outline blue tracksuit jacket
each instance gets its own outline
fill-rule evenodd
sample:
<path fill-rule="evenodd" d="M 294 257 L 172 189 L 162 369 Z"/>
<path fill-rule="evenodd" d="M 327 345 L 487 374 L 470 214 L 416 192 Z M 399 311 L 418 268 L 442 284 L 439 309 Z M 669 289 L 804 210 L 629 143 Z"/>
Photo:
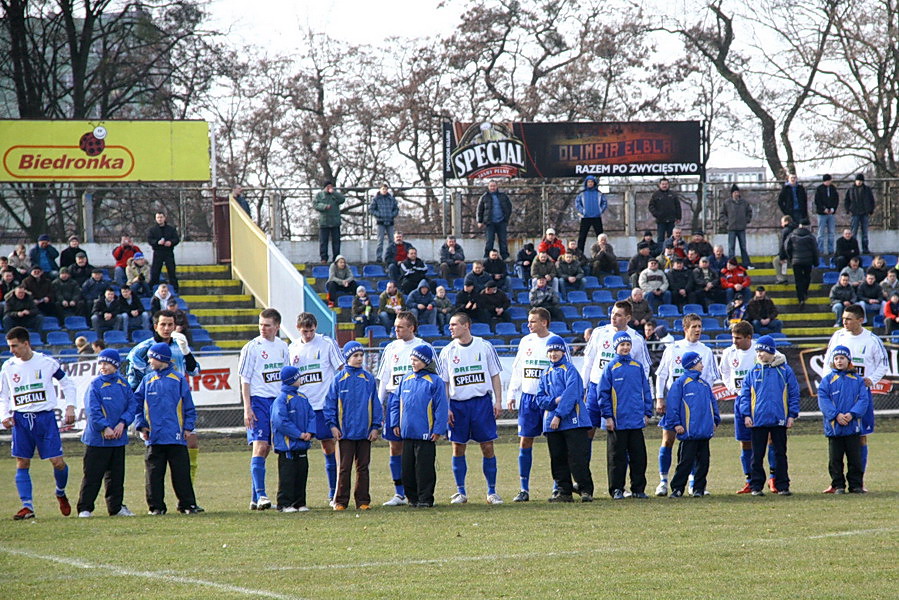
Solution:
<path fill-rule="evenodd" d="M 694 370 L 686 370 L 674 383 L 668 393 L 666 400 L 666 429 L 672 430 L 679 425 L 685 428 L 685 433 L 676 435 L 679 440 L 704 439 L 709 439 L 714 436 L 715 426 L 720 424 L 720 416 L 718 404 L 708 383 L 701 379 L 701 372 Z"/>
<path fill-rule="evenodd" d="M 744 379 L 737 401 L 739 405 L 739 412 L 744 418 L 748 416 L 752 418 L 753 426 L 763 427 L 778 426 L 785 426 L 788 418 L 797 418 L 799 413 L 799 387 L 794 372 L 780 355 L 776 355 L 775 361 L 767 366 L 758 362 Z"/>
<path fill-rule="evenodd" d="M 377 397 L 375 376 L 361 368 L 351 367 L 347 364 L 342 371 L 338 372 L 331 386 L 324 405 L 324 417 L 328 428 L 337 427 L 341 432 L 343 438 L 350 440 L 366 440 L 373 429 L 380 429 L 383 414 L 381 404 Z"/>
<path fill-rule="evenodd" d="M 282 384 L 280 393 L 273 403 L 271 415 L 273 439 L 273 444 L 276 452 L 283 453 L 308 450 L 311 446 L 311 440 L 307 441 L 299 439 L 301 435 L 308 432 L 314 434 L 316 430 L 315 414 L 307 398 L 296 387 Z"/>
<path fill-rule="evenodd" d="M 600 217 L 607 210 L 607 200 L 605 195 L 598 191 L 596 187 L 589 189 L 585 186 L 587 181 L 592 180 L 596 183 L 596 178 L 591 175 L 584 179 L 584 189 L 576 196 L 576 210 L 583 218 L 591 218 Z"/>
<path fill-rule="evenodd" d="M 569 429 L 588 428 L 592 426 L 584 401 L 583 383 L 580 374 L 571 362 L 566 351 L 560 361 L 554 363 L 541 375 L 537 394 L 535 400 L 538 406 L 544 410 L 544 433 L 555 432 Z M 557 416 L 561 419 L 558 429 L 553 430 L 549 427 L 552 419 Z M 561 398 L 560 402 L 556 405 L 555 398 Z"/>
<path fill-rule="evenodd" d="M 186 445 L 184 431 L 193 431 L 196 420 L 196 412 L 186 377 L 169 366 L 164 370 L 147 372 L 134 394 L 138 407 L 135 425 L 138 430 L 147 428 L 151 431 L 145 445 L 168 444 Z"/>
<path fill-rule="evenodd" d="M 438 375 L 423 368 L 422 370 L 408 374 L 402 380 L 396 394 L 392 396 L 389 408 L 390 422 L 400 426 L 400 438 L 407 439 L 428 440 L 432 434 L 446 436 L 448 425 L 448 403 L 446 394 L 445 383 Z"/>
<path fill-rule="evenodd" d="M 127 428 L 134 421 L 137 406 L 137 402 L 131 389 L 122 376 L 117 373 L 109 375 L 100 375 L 93 380 L 86 395 L 87 423 L 81 438 L 82 443 L 89 446 L 110 447 L 126 446 L 129 442 L 126 428 L 120 439 L 104 439 L 102 433 L 106 427 L 115 428 L 121 421 Z"/>
<path fill-rule="evenodd" d="M 870 391 L 865 385 L 863 379 L 853 372 L 841 371 L 834 369 L 823 378 L 818 388 L 818 405 L 823 414 L 824 433 L 828 437 L 836 437 L 862 434 L 862 418 L 869 408 L 872 401 Z M 848 425 L 844 426 L 837 423 L 836 418 L 837 414 L 850 412 L 854 416 Z"/>
<path fill-rule="evenodd" d="M 651 417 L 653 413 L 653 398 L 649 383 L 642 366 L 628 355 L 624 355 L 607 364 L 600 379 L 597 402 L 598 408 L 588 407 L 594 414 L 597 410 L 604 419 L 613 418 L 617 429 L 638 429 L 646 427 L 644 417 Z M 597 422 L 593 426 L 600 426 Z"/>
<path fill-rule="evenodd" d="M 128 362 L 127 377 L 132 389 L 136 389 L 145 374 L 151 371 L 147 356 L 150 347 L 159 341 L 155 335 L 135 345 L 129 353 L 127 357 Z M 172 362 L 169 364 L 173 365 L 176 371 L 190 375 L 198 375 L 200 372 L 200 366 L 198 361 L 195 369 L 188 372 L 186 369 L 185 358 L 176 342 L 173 340 L 168 343 L 172 354 Z"/>

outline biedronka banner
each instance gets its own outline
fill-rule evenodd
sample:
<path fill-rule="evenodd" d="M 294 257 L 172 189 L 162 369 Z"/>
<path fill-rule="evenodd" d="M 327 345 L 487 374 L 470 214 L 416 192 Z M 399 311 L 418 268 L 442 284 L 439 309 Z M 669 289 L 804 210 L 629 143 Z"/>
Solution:
<path fill-rule="evenodd" d="M 210 177 L 209 130 L 206 121 L 52 121 L 0 120 L 0 182 L 69 182 L 208 181 Z"/>

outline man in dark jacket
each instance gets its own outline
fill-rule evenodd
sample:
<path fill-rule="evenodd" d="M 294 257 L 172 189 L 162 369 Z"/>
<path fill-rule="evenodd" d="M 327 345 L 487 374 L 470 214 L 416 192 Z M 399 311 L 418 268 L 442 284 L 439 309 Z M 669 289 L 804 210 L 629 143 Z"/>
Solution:
<path fill-rule="evenodd" d="M 13 291 L 8 293 L 5 297 L 4 315 L 2 321 L 5 331 L 9 331 L 12 328 L 18 326 L 24 327 L 30 331 L 39 331 L 42 321 L 42 317 L 30 294 L 22 285 L 18 285 Z"/>
<path fill-rule="evenodd" d="M 401 278 L 400 264 L 405 261 L 409 250 L 415 248 L 412 244 L 404 240 L 403 233 L 396 231 L 393 235 L 393 241 L 388 246 L 384 255 L 384 261 L 387 266 L 387 271 L 388 277 L 392 280 L 397 281 Z"/>
<path fill-rule="evenodd" d="M 796 174 L 792 173 L 788 175 L 788 180 L 783 186 L 778 197 L 778 205 L 783 214 L 792 216 L 795 222 L 800 222 L 804 219 L 808 219 L 808 202 L 807 193 L 804 187 L 798 183 Z"/>
<path fill-rule="evenodd" d="M 31 265 L 37 265 L 41 267 L 43 271 L 51 277 L 55 277 L 58 273 L 58 265 L 56 260 L 59 256 L 59 251 L 51 245 L 49 235 L 45 234 L 41 234 L 38 238 L 37 244 L 30 249 L 29 253 L 29 257 Z"/>
<path fill-rule="evenodd" d="M 865 179 L 863 173 L 858 173 L 855 177 L 854 185 L 848 189 L 845 198 L 845 209 L 851 216 L 851 230 L 854 238 L 857 234 L 860 227 L 861 229 L 862 254 L 870 254 L 869 247 L 868 230 L 869 218 L 875 210 L 875 200 L 871 188 L 864 183 Z"/>
<path fill-rule="evenodd" d="M 800 309 L 804 308 L 811 279 L 812 268 L 818 264 L 819 258 L 817 242 L 809 229 L 809 220 L 805 218 L 787 240 L 785 247 L 786 253 L 791 262 L 794 271 L 796 291 Z"/>
<path fill-rule="evenodd" d="M 149 229 L 147 236 L 148 244 L 153 248 L 153 256 L 151 268 L 150 286 L 155 288 L 159 281 L 163 264 L 166 268 L 168 282 L 173 291 L 177 292 L 178 288 L 174 253 L 174 249 L 180 241 L 180 237 L 175 227 L 168 224 L 164 213 L 158 212 L 155 216 L 156 224 Z"/>
<path fill-rule="evenodd" d="M 857 239 L 853 234 L 851 230 L 847 228 L 842 231 L 841 237 L 837 238 L 836 243 L 834 257 L 834 265 L 836 269 L 841 270 L 848 265 L 852 258 L 860 256 L 860 251 Z"/>
<path fill-rule="evenodd" d="M 376 253 L 376 261 L 379 262 L 386 259 L 383 253 L 385 241 L 389 242 L 393 237 L 394 231 L 394 221 L 398 214 L 398 204 L 395 198 L 390 192 L 387 184 L 383 183 L 380 187 L 378 192 L 372 197 L 368 210 L 370 215 L 375 219 L 377 227 L 377 235 L 378 239 Z"/>
<path fill-rule="evenodd" d="M 724 291 L 721 287 L 720 277 L 720 273 L 711 269 L 708 257 L 702 257 L 699 261 L 699 266 L 692 271 L 692 289 L 690 302 L 703 305 L 707 310 L 709 303 L 722 303 L 725 299 Z"/>
<path fill-rule="evenodd" d="M 31 269 L 30 275 L 24 278 L 22 285 L 31 295 L 34 301 L 41 313 L 51 316 L 58 316 L 56 309 L 52 283 L 51 279 L 45 275 L 43 270 L 40 266 L 34 265 Z"/>
<path fill-rule="evenodd" d="M 651 246 L 647 241 L 642 241 L 637 244 L 637 253 L 632 256 L 628 264 L 627 273 L 631 288 L 638 287 L 639 274 L 648 267 L 648 263 L 651 258 L 655 256 L 651 254 Z"/>
<path fill-rule="evenodd" d="M 426 279 L 427 271 L 427 266 L 422 259 L 418 258 L 416 249 L 410 248 L 407 254 L 407 258 L 399 266 L 401 277 L 400 276 L 399 286 L 403 293 L 407 295 L 417 288 L 422 280 Z"/>
<path fill-rule="evenodd" d="M 489 251 L 493 247 L 495 238 L 498 238 L 500 254 L 503 260 L 507 260 L 509 256 L 507 241 L 508 237 L 507 232 L 508 223 L 512 212 L 511 202 L 507 194 L 500 192 L 496 181 L 489 181 L 487 192 L 480 197 L 476 210 L 478 226 L 486 229 L 486 242 L 484 252 L 484 258 L 488 257 Z"/>
<path fill-rule="evenodd" d="M 675 305 L 680 309 L 685 304 L 689 302 L 693 279 L 691 271 L 687 270 L 684 265 L 684 259 L 680 257 L 676 257 L 673 262 L 673 266 L 666 274 L 669 284 L 668 290 L 671 295 L 671 303 Z"/>
<path fill-rule="evenodd" d="M 778 315 L 778 311 L 773 301 L 767 297 L 764 286 L 757 286 L 755 292 L 753 299 L 748 303 L 746 310 L 746 320 L 751 322 L 755 332 L 762 333 L 780 332 L 783 326 L 782 321 L 776 318 Z"/>
<path fill-rule="evenodd" d="M 64 318 L 70 316 L 83 315 L 85 310 L 83 305 L 81 287 L 75 280 L 71 278 L 68 267 L 61 267 L 59 273 L 59 277 L 52 282 L 53 289 L 57 312 L 60 318 Z"/>
<path fill-rule="evenodd" d="M 831 174 L 824 174 L 823 183 L 816 188 L 814 200 L 815 208 L 818 220 L 818 242 L 819 254 L 833 255 L 834 251 L 835 225 L 835 214 L 839 204 L 839 197 L 838 190 L 834 187 Z"/>
<path fill-rule="evenodd" d="M 479 307 L 483 312 L 485 322 L 494 327 L 498 321 L 511 322 L 511 318 L 508 313 L 510 305 L 510 301 L 507 295 L 498 287 L 496 282 L 491 281 L 486 284 L 484 289 L 477 297 L 477 302 Z"/>
<path fill-rule="evenodd" d="M 341 243 L 341 235 L 340 231 L 341 221 L 341 206 L 346 200 L 342 194 L 336 191 L 332 181 L 326 181 L 322 190 L 317 193 L 312 206 L 319 214 L 319 248 L 320 258 L 323 263 L 328 263 L 328 242 L 330 238 L 332 252 L 334 257 L 340 255 Z"/>
<path fill-rule="evenodd" d="M 439 270 L 442 278 L 446 279 L 452 283 L 452 279 L 464 277 L 466 269 L 464 250 L 457 242 L 456 237 L 450 234 L 440 249 L 439 260 Z"/>
<path fill-rule="evenodd" d="M 668 238 L 672 233 L 675 223 L 680 222 L 682 215 L 679 197 L 670 190 L 670 183 L 665 177 L 659 181 L 658 188 L 653 194 L 649 202 L 648 208 L 651 215 L 655 218 L 657 225 L 657 234 L 656 238 L 660 243 Z"/>
<path fill-rule="evenodd" d="M 774 258 L 772 262 L 775 272 L 777 284 L 783 284 L 787 282 L 788 257 L 786 253 L 785 245 L 788 238 L 798 226 L 794 221 L 792 217 L 784 214 L 781 218 L 781 229 L 778 239 L 778 254 Z"/>

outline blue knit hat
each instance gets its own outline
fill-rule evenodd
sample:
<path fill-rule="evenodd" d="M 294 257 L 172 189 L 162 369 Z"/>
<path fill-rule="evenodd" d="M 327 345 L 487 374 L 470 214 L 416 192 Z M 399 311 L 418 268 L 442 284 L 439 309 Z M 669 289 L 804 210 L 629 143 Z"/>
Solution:
<path fill-rule="evenodd" d="M 433 360 L 434 355 L 433 350 L 428 344 L 422 344 L 415 347 L 411 352 L 411 356 L 416 358 L 423 362 L 425 365 L 429 365 Z"/>
<path fill-rule="evenodd" d="M 554 350 L 559 350 L 563 352 L 567 352 L 567 346 L 563 338 L 557 335 L 553 335 L 548 338 L 546 345 L 547 352 Z"/>
<path fill-rule="evenodd" d="M 701 357 L 698 353 L 694 352 L 687 352 L 682 356 L 681 363 L 682 367 L 686 370 L 691 370 L 698 364 L 702 361 Z"/>
<path fill-rule="evenodd" d="M 105 362 L 109 363 L 118 369 L 121 363 L 121 359 L 120 355 L 118 351 L 114 349 L 108 348 L 101 351 L 98 357 L 98 362 Z"/>
<path fill-rule="evenodd" d="M 156 360 L 167 363 L 171 362 L 172 354 L 171 349 L 168 344 L 160 342 L 151 346 L 148 352 L 147 356 Z"/>
<path fill-rule="evenodd" d="M 299 369 L 293 366 L 288 365 L 283 367 L 280 372 L 280 378 L 282 384 L 290 385 L 294 383 L 299 379 L 300 375 Z"/>
<path fill-rule="evenodd" d="M 850 349 L 843 345 L 835 347 L 832 354 L 832 359 L 838 356 L 844 356 L 851 361 L 852 358 Z"/>
<path fill-rule="evenodd" d="M 343 348 L 342 352 L 344 360 L 348 361 L 350 357 L 353 354 L 357 352 L 362 352 L 364 347 L 358 341 L 353 340 L 346 343 Z"/>
<path fill-rule="evenodd" d="M 613 344 L 617 351 L 617 346 L 621 343 L 632 343 L 632 339 L 627 331 L 620 331 L 615 333 L 613 337 Z"/>
<path fill-rule="evenodd" d="M 756 351 L 763 351 L 773 355 L 776 351 L 776 345 L 775 341 L 772 337 L 768 335 L 764 335 L 759 338 L 756 341 L 755 347 Z"/>

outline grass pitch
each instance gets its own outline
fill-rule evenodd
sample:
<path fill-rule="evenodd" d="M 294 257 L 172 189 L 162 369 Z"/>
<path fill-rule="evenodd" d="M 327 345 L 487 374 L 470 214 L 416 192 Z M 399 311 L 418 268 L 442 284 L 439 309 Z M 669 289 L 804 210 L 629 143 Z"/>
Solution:
<path fill-rule="evenodd" d="M 899 483 L 895 466 L 899 457 L 899 432 L 872 435 L 867 496 L 824 496 L 819 491 L 828 486 L 826 439 L 820 435 L 791 435 L 789 448 L 793 498 L 734 496 L 742 482 L 736 442 L 724 435 L 713 440 L 710 487 L 713 497 L 611 501 L 606 493 L 605 442 L 599 434 L 592 463 L 598 501 L 591 504 L 551 505 L 545 502 L 551 487 L 545 443 L 535 446 L 530 504 L 510 503 L 518 488 L 516 444 L 498 443 L 500 490 L 506 505 L 486 506 L 479 448 L 469 447 L 469 505 L 450 507 L 448 500 L 453 491 L 449 446 L 438 448 L 438 506 L 429 510 L 380 507 L 392 494 L 384 445 L 373 451 L 372 484 L 374 511 L 335 513 L 327 507 L 321 453 L 310 452 L 309 514 L 249 513 L 249 451 L 237 440 L 214 444 L 220 451 L 201 451 L 197 495 L 206 515 L 147 517 L 143 491 L 143 461 L 136 448 L 128 458 L 125 502 L 140 516 L 128 519 L 106 517 L 101 493 L 94 519 L 63 518 L 56 509 L 49 463 L 32 463 L 37 519 L 20 523 L 8 520 L 19 507 L 13 482 L 14 460 L 0 458 L 0 565 L 2 598 L 154 598 L 158 599 L 235 598 L 662 598 L 896 598 L 899 575 Z M 81 475 L 81 463 L 72 446 L 69 494 L 74 506 Z M 649 484 L 654 490 L 656 432 L 649 428 Z M 273 498 L 276 490 L 275 461 L 269 460 L 268 490 Z M 166 496 L 171 509 L 176 502 L 169 488 Z"/>

